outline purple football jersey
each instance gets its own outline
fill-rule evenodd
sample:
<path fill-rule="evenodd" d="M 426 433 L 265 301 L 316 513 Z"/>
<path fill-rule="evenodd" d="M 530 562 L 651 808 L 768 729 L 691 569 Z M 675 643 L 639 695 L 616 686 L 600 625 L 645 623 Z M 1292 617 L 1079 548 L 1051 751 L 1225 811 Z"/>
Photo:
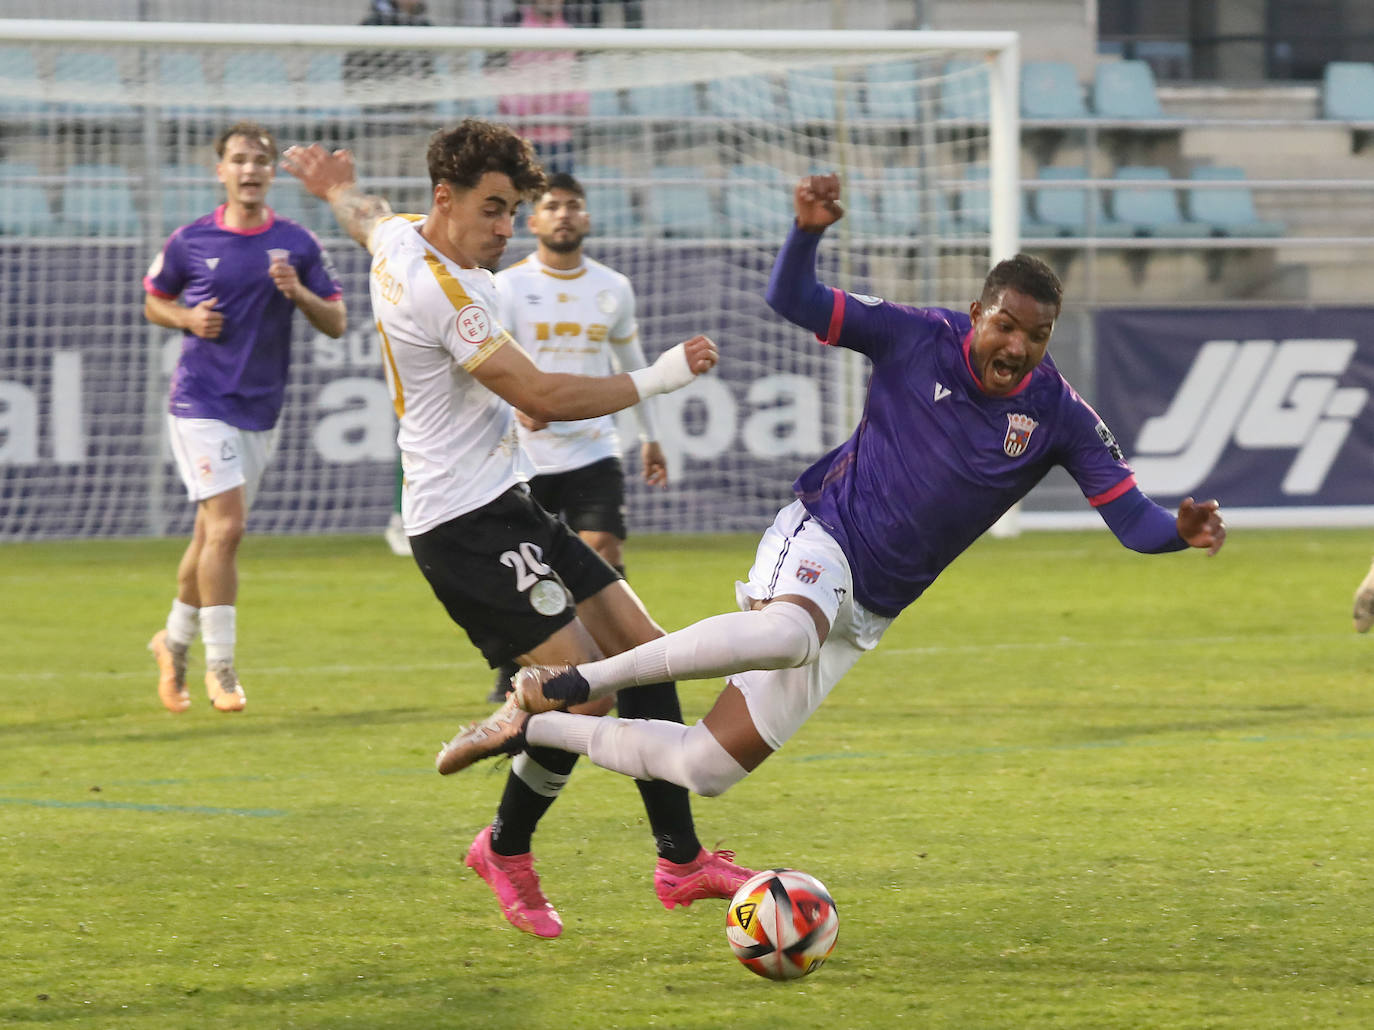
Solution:
<path fill-rule="evenodd" d="M 793 486 L 807 508 L 839 542 L 850 560 L 857 600 L 876 614 L 893 617 L 921 594 L 937 575 L 1056 465 L 1064 465 L 1094 507 L 1109 502 L 1134 486 L 1134 476 L 1097 413 L 1075 393 L 1048 356 L 1010 396 L 998 397 L 984 393 L 968 360 L 970 316 L 940 308 L 919 309 L 836 291 L 827 342 L 863 353 L 874 364 L 861 420 L 852 437 L 806 470 Z"/>
<path fill-rule="evenodd" d="M 177 417 L 216 419 L 245 430 L 264 430 L 274 427 L 283 403 L 290 356 L 290 332 L 296 306 L 279 291 L 267 271 L 275 252 L 282 252 L 294 267 L 302 283 L 324 299 L 338 299 L 342 291 L 331 263 L 313 234 L 299 224 L 271 213 L 265 225 L 246 230 L 225 227 L 223 206 L 173 232 L 144 278 L 144 290 L 164 298 L 178 298 L 189 307 L 214 297 L 224 320 L 220 336 L 212 341 L 186 334 L 171 384 L 169 411 Z"/>

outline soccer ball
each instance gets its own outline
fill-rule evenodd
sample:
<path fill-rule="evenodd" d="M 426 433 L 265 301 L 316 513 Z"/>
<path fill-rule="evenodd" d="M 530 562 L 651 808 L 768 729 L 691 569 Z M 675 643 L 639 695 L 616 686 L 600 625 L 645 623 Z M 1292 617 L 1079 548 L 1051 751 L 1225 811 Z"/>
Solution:
<path fill-rule="evenodd" d="M 796 870 L 779 869 L 760 872 L 741 885 L 730 901 L 726 916 L 727 938 L 736 956 L 752 972 L 772 980 L 788 980 L 805 976 L 820 967 L 833 950 L 837 938 L 839 922 L 835 903 L 825 886 L 812 876 Z"/>

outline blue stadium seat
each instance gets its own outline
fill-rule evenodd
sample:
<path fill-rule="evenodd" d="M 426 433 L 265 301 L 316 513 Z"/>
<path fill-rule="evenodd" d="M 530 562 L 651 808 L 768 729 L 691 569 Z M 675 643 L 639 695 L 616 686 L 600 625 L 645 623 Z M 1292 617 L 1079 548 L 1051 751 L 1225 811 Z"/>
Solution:
<path fill-rule="evenodd" d="M 224 59 L 223 84 L 225 95 L 242 99 L 229 109 L 233 118 L 260 120 L 275 128 L 274 124 L 286 114 L 295 112 L 295 98 L 286 64 L 283 58 L 276 52 L 233 52 Z"/>
<path fill-rule="evenodd" d="M 681 238 L 714 237 L 720 234 L 720 216 L 717 212 L 703 169 L 695 166 L 660 166 L 654 170 L 654 183 L 646 194 L 647 207 L 651 221 L 667 236 Z"/>
<path fill-rule="evenodd" d="M 0 162 L 0 235 L 13 236 L 34 236 L 57 235 L 63 231 L 52 211 L 45 189 L 37 180 L 40 174 L 37 166 L 27 162 Z"/>
<path fill-rule="evenodd" d="M 628 105 L 630 113 L 639 117 L 670 121 L 681 118 L 691 118 L 702 114 L 697 99 L 695 83 L 670 83 L 657 85 L 631 87 L 628 91 Z"/>
<path fill-rule="evenodd" d="M 589 214 L 594 233 L 599 236 L 624 236 L 638 234 L 641 230 L 641 223 L 635 208 L 632 193 L 628 186 L 620 184 L 605 184 L 601 185 L 584 185 L 586 207 Z"/>
<path fill-rule="evenodd" d="M 1020 101 L 1022 118 L 1052 120 L 1072 120 L 1088 117 L 1089 113 L 1084 102 L 1083 91 L 1073 66 L 1066 61 L 1025 61 L 1021 70 Z"/>
<path fill-rule="evenodd" d="M 81 99 L 60 103 L 58 109 L 63 116 L 90 120 L 132 119 L 136 113 L 135 107 L 125 101 L 126 91 L 116 58 L 111 54 L 90 51 L 68 50 L 57 54 L 54 60 L 53 77 L 54 87 L 61 91 L 70 91 Z"/>
<path fill-rule="evenodd" d="M 1041 186 L 1036 189 L 1030 206 L 1036 223 L 1048 235 L 1086 237 L 1124 237 L 1133 235 L 1131 228 L 1106 215 L 1101 196 L 1097 195 L 1094 207 L 1094 191 L 1084 186 Z M 1092 178 L 1083 167 L 1042 167 L 1036 175 L 1039 180 L 1082 180 Z M 1093 215 L 1090 226 L 1089 211 Z"/>
<path fill-rule="evenodd" d="M 859 100 L 859 84 L 853 81 L 842 83 L 837 81 L 833 67 L 794 69 L 786 74 L 784 92 L 793 121 L 807 123 L 827 123 L 835 121 L 843 102 L 843 116 L 851 124 L 864 119 L 865 115 Z"/>
<path fill-rule="evenodd" d="M 1374 62 L 1332 62 L 1326 65 L 1323 76 L 1322 103 L 1322 118 L 1351 121 L 1374 121 Z"/>
<path fill-rule="evenodd" d="M 885 183 L 880 198 L 880 205 L 885 233 L 906 236 L 922 235 L 926 227 L 923 222 L 922 201 L 917 170 L 900 166 L 894 166 L 884 169 Z"/>
<path fill-rule="evenodd" d="M 165 165 L 160 168 L 159 207 L 162 220 L 162 234 L 167 236 L 176 228 L 213 211 L 224 199 L 223 189 L 208 168 L 195 165 Z"/>
<path fill-rule="evenodd" d="M 729 170 L 723 196 L 725 218 L 739 235 L 780 240 L 787 235 L 793 220 L 792 206 L 787 183 L 776 169 L 759 165 L 743 165 L 733 167 Z"/>
<path fill-rule="evenodd" d="M 890 231 L 880 214 L 880 204 L 889 186 L 886 181 L 856 178 L 852 178 L 844 184 L 842 201 L 845 211 L 845 219 L 855 233 L 870 236 L 887 235 Z"/>
<path fill-rule="evenodd" d="M 112 164 L 80 164 L 67 167 L 62 194 L 62 220 L 84 235 L 103 237 L 140 235 L 141 223 L 134 199 L 133 180 L 125 168 Z"/>
<path fill-rule="evenodd" d="M 989 116 L 988 96 L 990 85 L 986 62 L 960 59 L 946 62 L 940 88 L 940 96 L 938 110 L 939 117 L 944 120 L 986 122 Z"/>
<path fill-rule="evenodd" d="M 915 124 L 920 114 L 920 107 L 917 72 L 915 62 L 906 60 L 870 64 L 865 71 L 865 101 L 869 117 L 880 120 L 893 120 L 908 124 Z"/>
<path fill-rule="evenodd" d="M 157 70 L 157 84 L 163 113 L 177 117 L 204 116 L 210 113 L 209 105 L 213 97 L 199 53 L 180 51 L 161 51 L 159 55 Z"/>
<path fill-rule="evenodd" d="M 1283 235 L 1284 228 L 1281 223 L 1259 218 L 1255 208 L 1251 189 L 1243 184 L 1246 173 L 1239 167 L 1200 167 L 1193 170 L 1191 178 L 1202 181 L 1225 181 L 1238 183 L 1234 188 L 1188 189 L 1184 197 L 1190 219 L 1207 227 L 1213 235 L 1239 237 L 1270 237 Z"/>
<path fill-rule="evenodd" d="M 0 46 L 0 118 L 11 119 L 28 117 L 40 114 L 45 109 L 41 99 L 42 85 L 35 56 L 29 48 L 17 46 Z"/>
<path fill-rule="evenodd" d="M 1174 187 L 1126 186 L 1115 187 L 1112 193 L 1112 209 L 1115 219 L 1129 226 L 1135 236 L 1146 236 L 1186 238 L 1208 235 L 1206 227 L 1186 221 L 1181 212 L 1177 195 Z M 1117 169 L 1115 179 L 1123 183 L 1168 181 L 1172 177 L 1167 169 L 1159 166 L 1124 166 Z"/>
<path fill-rule="evenodd" d="M 589 93 L 589 99 L 588 114 L 594 118 L 613 118 L 621 116 L 624 112 L 622 96 L 618 90 L 596 90 Z"/>
<path fill-rule="evenodd" d="M 343 73 L 344 55 L 338 52 L 321 52 L 313 55 L 308 62 L 304 77 L 304 86 L 311 96 L 306 106 L 310 116 L 341 121 L 350 121 L 361 117 L 361 109 L 358 105 L 339 102 L 346 92 Z"/>
<path fill-rule="evenodd" d="M 1165 117 L 1157 96 L 1154 74 L 1148 63 L 1140 60 L 1099 62 L 1096 68 L 1093 90 L 1093 104 L 1095 112 L 1100 118 L 1126 120 L 1157 119 Z"/>
<path fill-rule="evenodd" d="M 780 121 L 784 115 L 777 99 L 775 85 L 771 79 L 758 75 L 747 75 L 709 81 L 706 85 L 706 105 L 709 112 L 724 118 L 737 119 L 753 119 L 770 122 Z"/>

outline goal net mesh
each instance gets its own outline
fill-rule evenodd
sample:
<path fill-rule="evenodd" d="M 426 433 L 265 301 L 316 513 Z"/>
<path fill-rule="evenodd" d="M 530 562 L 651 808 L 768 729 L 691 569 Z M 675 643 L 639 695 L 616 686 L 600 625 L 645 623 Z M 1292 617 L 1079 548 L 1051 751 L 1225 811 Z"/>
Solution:
<path fill-rule="evenodd" d="M 803 174 L 832 170 L 842 176 L 846 215 L 821 246 L 821 279 L 848 291 L 916 304 L 963 308 L 976 294 L 989 263 L 989 54 L 924 45 L 916 32 L 909 50 L 877 50 L 843 32 L 823 34 L 824 48 L 780 50 L 717 42 L 674 49 L 584 48 L 597 34 L 427 29 L 421 46 L 409 30 L 335 28 L 284 47 L 187 39 L 100 43 L 0 39 L 0 235 L 6 344 L 0 351 L 0 539 L 187 534 L 193 515 L 170 457 L 163 426 L 168 383 L 181 338 L 144 320 L 141 278 L 169 233 L 221 202 L 212 143 L 222 128 L 246 118 L 273 130 L 281 146 L 317 141 L 354 150 L 364 189 L 385 195 L 397 211 L 427 211 L 426 143 L 434 129 L 471 115 L 505 122 L 533 141 L 548 166 L 573 172 L 586 188 L 593 229 L 585 252 L 628 276 L 636 290 L 641 338 L 649 357 L 699 331 L 714 337 L 723 352 L 719 371 L 658 402 L 661 437 L 671 465 L 668 490 L 649 489 L 638 481 L 637 431 L 625 426 L 631 532 L 754 531 L 788 498 L 797 472 L 853 431 L 865 387 L 866 365 L 779 319 L 762 300 L 773 258 L 791 223 L 792 187 Z M 282 172 L 269 192 L 268 205 L 319 234 L 343 279 L 350 327 L 342 340 L 327 339 L 298 317 L 281 442 L 249 521 L 253 532 L 378 531 L 392 510 L 396 471 L 395 428 L 369 309 L 366 253 L 339 233 L 330 213 Z M 504 260 L 514 263 L 534 248 L 523 223 Z"/>

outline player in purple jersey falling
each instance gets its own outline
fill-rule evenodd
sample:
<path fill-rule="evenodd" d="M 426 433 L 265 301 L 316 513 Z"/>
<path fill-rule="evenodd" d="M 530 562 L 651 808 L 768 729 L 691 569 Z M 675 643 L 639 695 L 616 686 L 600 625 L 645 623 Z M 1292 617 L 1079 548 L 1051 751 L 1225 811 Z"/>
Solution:
<path fill-rule="evenodd" d="M 1216 554 L 1226 533 L 1216 502 L 1184 501 L 1175 517 L 1142 494 L 1108 427 L 1061 376 L 1045 353 L 1061 306 L 1062 286 L 1048 265 L 1022 254 L 994 266 L 968 315 L 940 308 L 914 308 L 827 288 L 816 279 L 815 257 L 822 232 L 842 216 L 836 175 L 805 177 L 794 191 L 796 223 L 776 260 L 766 298 L 775 311 L 830 344 L 860 351 L 874 366 L 860 425 L 846 442 L 807 469 L 795 483 L 797 500 L 782 510 L 761 540 L 747 584 L 737 584 L 740 612 L 715 616 L 610 658 L 569 668 L 527 667 L 516 676 L 511 697 L 497 713 L 463 731 L 439 752 L 435 764 L 443 774 L 527 744 L 566 749 L 636 779 L 667 779 L 708 797 L 725 792 L 786 742 L 866 650 L 872 650 L 894 617 L 921 594 L 943 569 L 1056 465 L 1064 465 L 1123 545 L 1153 554 L 1196 547 Z M 705 718 L 693 726 L 571 714 L 561 709 L 636 683 L 727 676 L 727 685 Z"/>
<path fill-rule="evenodd" d="M 253 123 L 239 123 L 225 130 L 216 141 L 217 173 L 227 200 L 214 211 L 174 231 L 145 275 L 145 316 L 156 325 L 184 331 L 181 354 L 172 377 L 168 421 L 170 446 L 190 500 L 197 505 L 193 536 L 178 566 L 176 596 L 165 626 L 148 644 L 159 666 L 159 698 L 170 711 L 182 712 L 191 706 L 186 683 L 187 652 L 199 629 L 205 642 L 207 694 L 216 710 L 241 711 L 247 700 L 234 668 L 237 581 L 236 554 L 261 477 L 274 449 L 290 359 L 291 323 L 298 309 L 317 330 L 337 339 L 345 329 L 346 313 L 338 278 L 315 236 L 299 224 L 277 216 L 266 203 L 278 156 L 273 134 Z"/>

